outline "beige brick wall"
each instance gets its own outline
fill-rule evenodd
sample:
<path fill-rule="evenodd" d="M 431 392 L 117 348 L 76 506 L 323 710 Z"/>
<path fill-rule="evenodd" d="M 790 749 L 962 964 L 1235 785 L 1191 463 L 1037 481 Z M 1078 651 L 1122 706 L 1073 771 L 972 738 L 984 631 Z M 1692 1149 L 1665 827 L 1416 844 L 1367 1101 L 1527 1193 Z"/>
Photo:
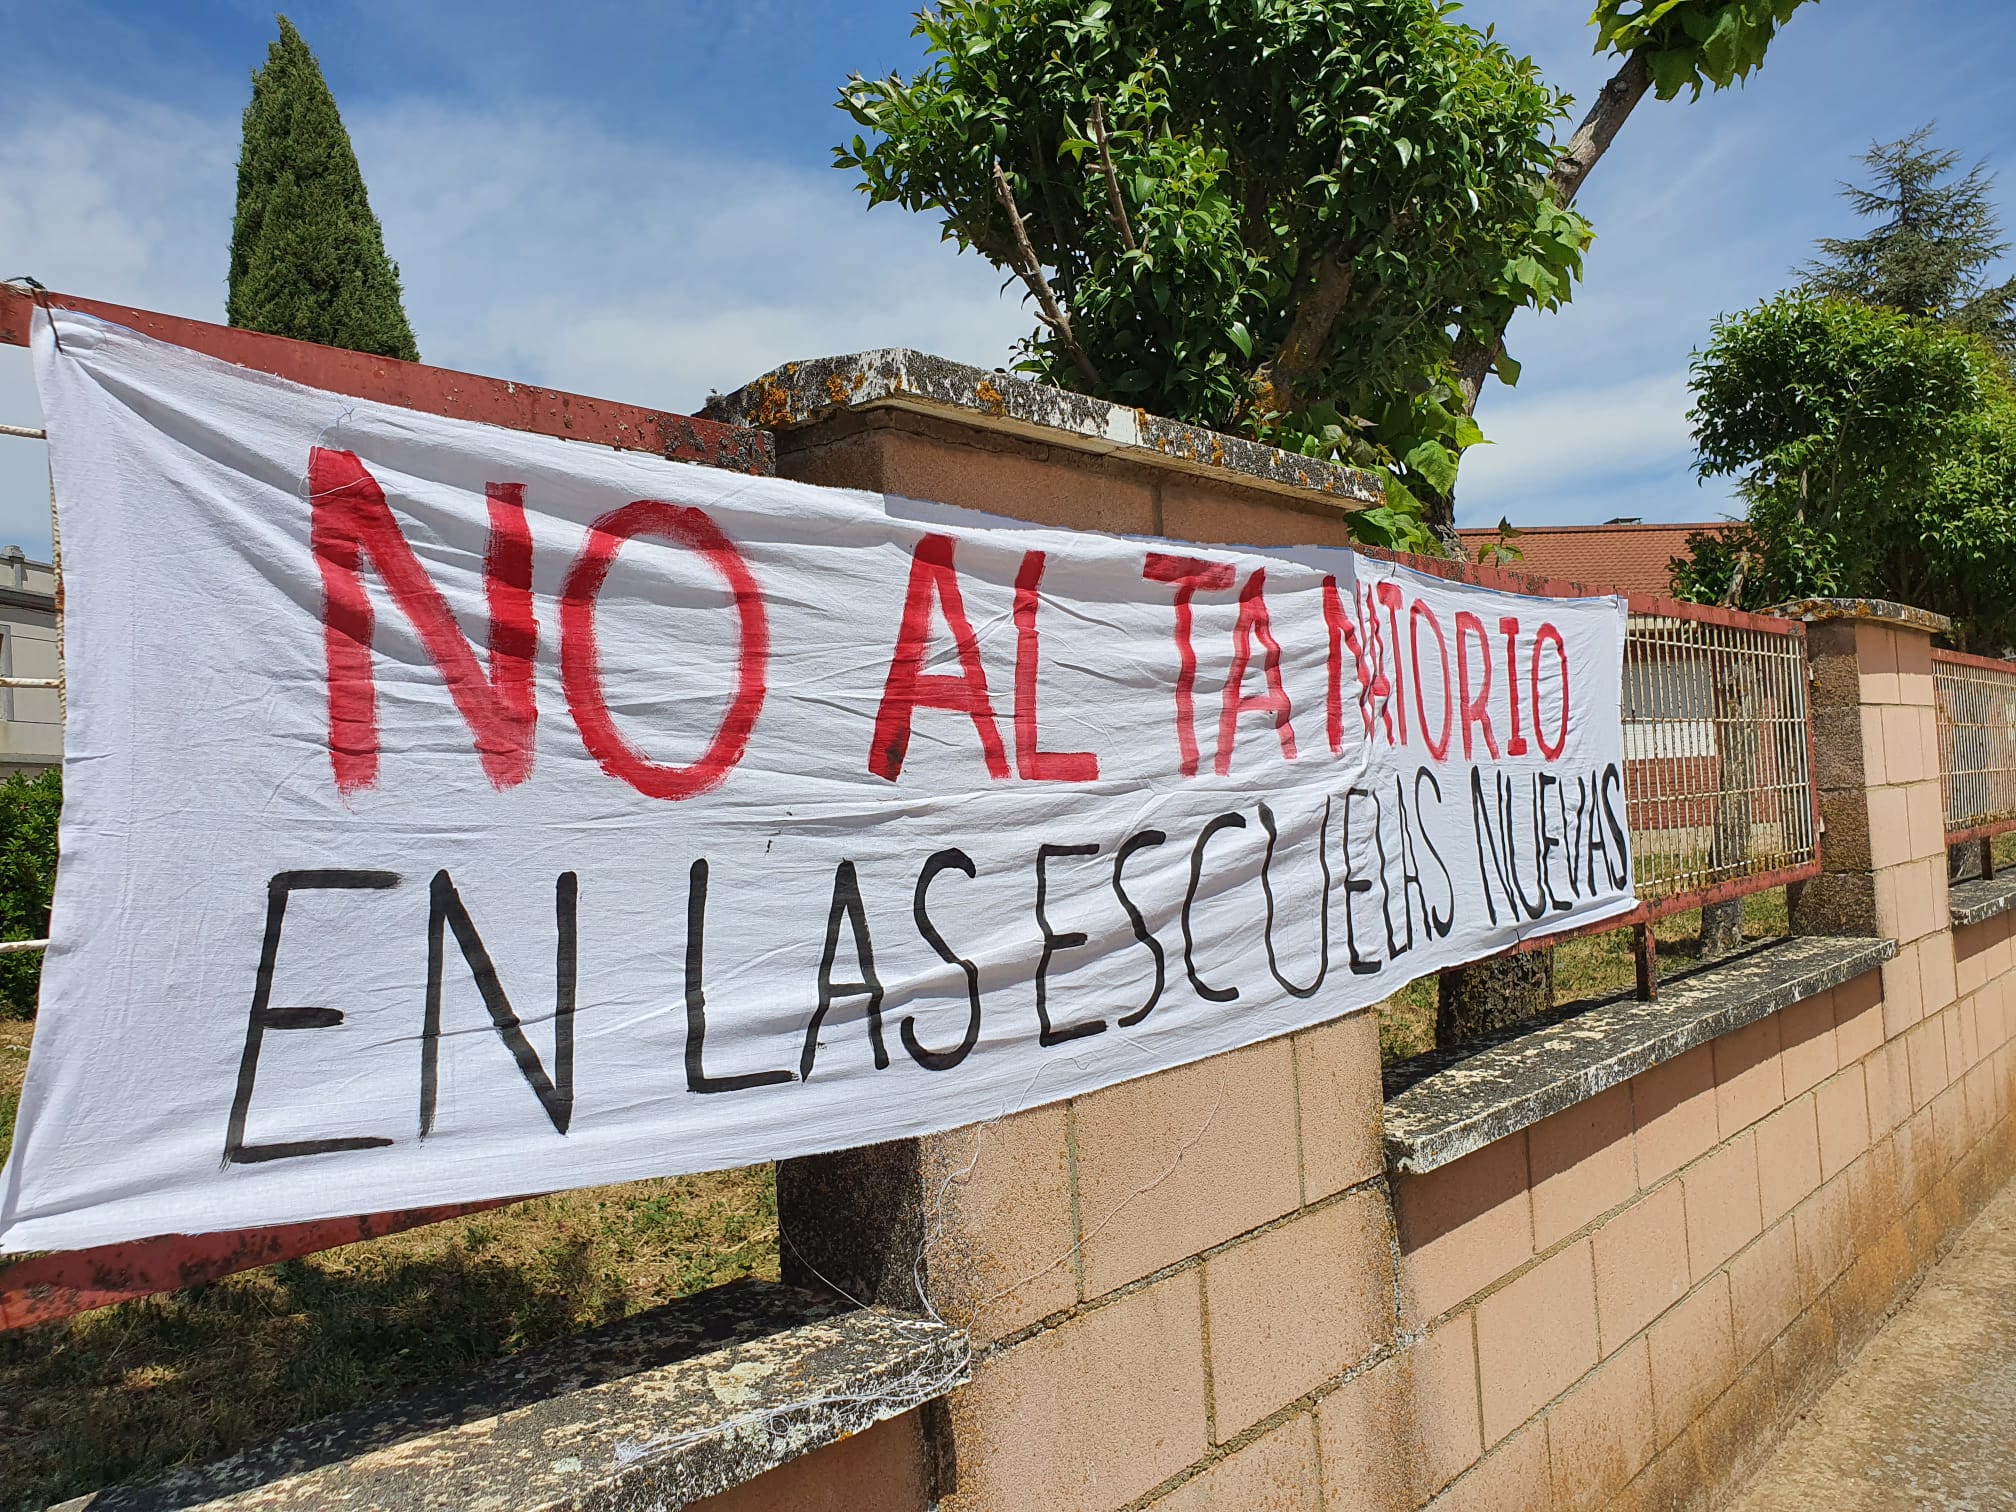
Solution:
<path fill-rule="evenodd" d="M 1377 1047 L 1364 1017 L 1098 1093 L 1039 1115 L 1024 1169 L 1045 1173 L 1002 1236 L 1024 1281 L 982 1309 L 977 1377 L 951 1407 L 958 1480 L 948 1508 L 1314 1508 L 1408 1508 L 1568 1508 L 1681 1504 L 1737 1483 L 1783 1423 L 1823 1387 L 2015 1162 L 2011 993 L 2016 923 L 1948 931 L 1925 635 L 1856 623 L 1829 630 L 1852 728 L 1869 742 L 1856 784 L 1866 803 L 1865 846 L 1835 859 L 1906 952 L 1895 963 L 1745 1027 L 1429 1174 L 1387 1184 L 1378 1157 Z"/>
<path fill-rule="evenodd" d="M 912 1278 L 975 1342 L 973 1381 L 947 1400 L 926 1437 L 947 1512 L 1202 1512 L 1206 1509 L 1562 1509 L 1701 1505 L 1738 1481 L 2016 1166 L 2015 920 L 1949 930 L 1929 636 L 1895 623 L 1840 620 L 1811 626 L 1817 762 L 1828 872 L 1794 900 L 1794 919 L 1809 931 L 1890 935 L 1900 953 L 1880 971 L 1784 1009 L 1431 1173 L 1390 1183 L 1383 1167 L 1377 1033 L 1364 1015 L 970 1130 L 829 1162 L 797 1198 L 779 1174 L 786 1237 L 878 1299 L 902 1304 Z M 1020 513 L 1059 523 L 1259 542 L 1312 539 L 1310 517 L 1259 496 L 1120 476 L 1108 460 L 1068 460 L 915 417 L 855 427 L 783 455 L 786 473 L 998 509 L 1002 481 L 1022 481 Z M 799 1228 L 792 1205 L 817 1199 L 889 1227 L 853 1252 L 848 1221 Z"/>
<path fill-rule="evenodd" d="M 1400 1182 L 1394 1194 L 1407 1295 L 1440 1331 L 1474 1328 L 1484 1453 L 1432 1505 L 1579 1508 L 1677 1504 L 1735 1483 L 1769 1443 L 1772 1428 L 1800 1409 L 1867 1337 L 1964 1221 L 2016 1166 L 2016 1129 L 2008 1118 L 2016 1077 L 2011 1011 L 2016 921 L 1949 931 L 1928 636 L 1899 626 L 1861 622 L 1821 627 L 1815 656 L 1860 747 L 1832 754 L 1831 872 L 1864 883 L 1878 924 L 1901 943 L 1899 959 L 1847 985 L 1791 1006 L 1441 1170 Z"/>
<path fill-rule="evenodd" d="M 1031 437 L 988 430 L 955 416 L 886 410 L 839 413 L 799 430 L 778 432 L 779 474 L 800 481 L 873 490 L 1072 528 L 1169 536 L 1206 543 L 1349 546 L 1349 530 L 1339 500 L 1311 489 L 1307 496 L 1245 482 L 1233 471 L 1206 479 L 1127 454 L 1099 455 Z"/>
<path fill-rule="evenodd" d="M 825 1446 L 718 1495 L 687 1505 L 686 1512 L 927 1512 L 929 1493 L 919 1413 L 912 1412 L 884 1421 L 860 1433 Z"/>
<path fill-rule="evenodd" d="M 1573 1508 L 1661 1503 L 1733 1483 L 1834 1373 L 2016 1161 L 2010 975 L 2016 928 L 1995 920 L 1960 936 L 1963 996 L 1890 1038 L 1878 972 L 1787 1009 L 1390 1192 L 1377 1158 L 1377 1047 L 1364 1016 L 1009 1120 L 966 1173 L 953 1229 L 993 1235 L 975 1381 L 950 1404 L 958 1481 L 947 1508 L 1316 1508 L 1403 1508 Z"/>
<path fill-rule="evenodd" d="M 1396 1403 L 1458 1394 L 1474 1417 L 1474 1350 L 1469 1336 L 1419 1345 L 1420 1357 L 1372 1379 L 1401 1334 L 1396 1244 L 1379 1140 L 1380 1086 L 1376 1026 L 1361 1016 L 1105 1090 L 1010 1120 L 960 1147 L 953 1135 L 936 1158 L 955 1171 L 932 1243 L 936 1275 L 950 1253 L 990 1281 L 947 1308 L 955 1283 L 933 1301 L 972 1328 L 980 1348 L 973 1381 L 948 1406 L 958 1477 L 945 1508 L 1120 1508 L 1165 1496 L 1169 1507 L 1314 1507 L 1321 1478 L 1359 1479 L 1374 1434 L 1391 1429 Z M 1475 1422 L 1451 1447 L 1435 1412 L 1414 1452 L 1420 1459 L 1465 1464 L 1477 1451 Z M 1367 1382 L 1355 1403 L 1338 1405 L 1335 1431 L 1318 1431 L 1318 1405 L 1349 1379 Z"/>
<path fill-rule="evenodd" d="M 2007 976 L 1981 977 L 1973 994 L 1934 1012 L 1917 1034 L 1926 1051 L 1919 1090 L 1897 1095 L 1897 1042 L 1879 1036 L 1885 1005 L 1873 973 L 1619 1087 L 1629 1127 L 1563 1171 L 1553 1151 L 1586 1136 L 1588 1105 L 1567 1111 L 1427 1176 L 1403 1179 L 1395 1190 L 1406 1296 L 1438 1336 L 1473 1334 L 1483 1457 L 1474 1467 L 1445 1456 L 1431 1482 L 1465 1470 L 1433 1505 L 1570 1508 L 1661 1503 L 1674 1488 L 1730 1484 L 1768 1443 L 1769 1427 L 1800 1409 L 1876 1326 L 1961 1222 L 2016 1166 L 2016 1133 L 2007 1117 L 2016 1083 Z M 1962 936 L 1965 961 L 2009 951 L 2010 931 L 1994 921 Z M 1586 1213 L 1584 1222 L 1547 1239 L 1542 1212 Z M 1496 1463 L 1508 1453 L 1531 1474 Z"/>

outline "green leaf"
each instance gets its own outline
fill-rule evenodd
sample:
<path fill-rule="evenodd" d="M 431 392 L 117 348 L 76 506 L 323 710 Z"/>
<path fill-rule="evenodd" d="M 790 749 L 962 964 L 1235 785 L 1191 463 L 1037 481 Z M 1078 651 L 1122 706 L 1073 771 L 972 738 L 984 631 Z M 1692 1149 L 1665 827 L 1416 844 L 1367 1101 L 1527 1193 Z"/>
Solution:
<path fill-rule="evenodd" d="M 1438 441 L 1423 441 L 1408 451 L 1404 459 L 1407 466 L 1439 493 L 1446 495 L 1453 490 L 1457 479 L 1458 461 L 1456 453 Z"/>
<path fill-rule="evenodd" d="M 245 109 L 227 287 L 227 318 L 234 326 L 415 362 L 420 354 L 402 302 L 398 266 L 390 259 L 337 104 L 308 45 L 284 16 L 264 64 L 253 74 L 251 101 Z"/>
<path fill-rule="evenodd" d="M 1450 401 L 1415 412 L 1452 359 L 1451 331 L 1496 333 L 1516 310 L 1559 303 L 1578 276 L 1587 223 L 1548 200 L 1541 185 L 1567 121 L 1564 101 L 1526 61 L 1440 0 L 1183 0 L 1183 4 L 1118 6 L 1093 0 L 940 0 L 916 23 L 926 54 L 915 77 L 848 81 L 843 106 L 864 141 L 840 163 L 871 200 L 934 215 L 954 245 L 976 248 L 1020 291 L 1019 255 L 991 177 L 996 158 L 1009 178 L 1033 249 L 1101 383 L 1089 384 L 1072 352 L 1038 321 L 1012 357 L 1038 376 L 1196 424 L 1266 436 L 1287 448 L 1388 466 L 1430 438 L 1443 448 L 1427 458 L 1437 477 L 1468 436 Z M 1250 389 L 1253 365 L 1281 349 L 1318 270 L 1343 247 L 1352 248 L 1350 297 L 1279 405 Z M 1085 122 L 1091 101 L 1102 101 L 1134 251 L 1127 250 Z M 1628 22 L 1641 0 L 1619 0 Z"/>

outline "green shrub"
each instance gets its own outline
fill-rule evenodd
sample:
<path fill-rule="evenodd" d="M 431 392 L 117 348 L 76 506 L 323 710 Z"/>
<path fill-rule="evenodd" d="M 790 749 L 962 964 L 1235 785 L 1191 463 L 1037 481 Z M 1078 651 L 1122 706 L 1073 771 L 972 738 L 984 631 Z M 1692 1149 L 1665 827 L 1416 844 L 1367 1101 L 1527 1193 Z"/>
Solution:
<path fill-rule="evenodd" d="M 37 939 L 47 937 L 58 852 L 58 822 L 62 803 L 60 770 L 53 769 L 33 777 L 18 775 L 0 781 L 0 940 Z M 30 1018 L 35 1012 L 42 958 L 38 951 L 0 954 L 0 1017 Z"/>

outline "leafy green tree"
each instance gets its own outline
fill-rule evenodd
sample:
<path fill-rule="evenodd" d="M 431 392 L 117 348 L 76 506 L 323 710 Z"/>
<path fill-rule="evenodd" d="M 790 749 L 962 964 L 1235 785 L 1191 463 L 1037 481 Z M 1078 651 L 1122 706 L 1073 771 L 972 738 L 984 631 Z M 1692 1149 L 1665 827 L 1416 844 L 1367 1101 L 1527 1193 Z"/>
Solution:
<path fill-rule="evenodd" d="M 1599 0 L 1590 20 L 1599 30 L 1597 50 L 1610 52 L 1642 67 L 1659 100 L 1672 100 L 1685 88 L 1697 100 L 1706 85 L 1719 90 L 1744 79 L 1761 65 L 1777 31 L 1806 0 Z"/>
<path fill-rule="evenodd" d="M 1019 369 L 1084 392 L 1385 470 L 1387 503 L 1350 517 L 1359 539 L 1405 550 L 1434 550 L 1453 537 L 1453 493 L 1463 452 L 1484 438 L 1471 416 L 1486 378 L 1518 379 L 1503 333 L 1518 309 L 1553 309 L 1569 297 L 1591 232 L 1570 201 L 1644 93 L 1722 87 L 1747 75 L 1799 0 L 1598 0 L 1598 46 L 1624 62 L 1564 149 L 1553 140 L 1568 103 L 1492 34 L 1460 23 L 1442 0 L 948 0 L 918 18 L 932 61 L 915 79 L 850 80 L 839 103 L 866 132 L 836 150 L 836 167 L 857 171 L 869 200 L 942 215 L 945 238 L 977 251 L 1024 284 L 1042 324 L 1023 345 Z M 1515 966 L 1466 967 L 1454 989 L 1446 976 L 1437 1035 L 1445 1044 L 1547 1004 L 1552 972 Z"/>
<path fill-rule="evenodd" d="M 58 823 L 61 807 L 61 771 L 53 769 L 32 777 L 17 775 L 0 782 L 0 940 L 46 939 L 57 860 Z M 35 1010 L 42 957 L 37 951 L 0 954 L 0 1016 L 31 1017 Z"/>
<path fill-rule="evenodd" d="M 1683 597 L 1753 608 L 1807 596 L 1870 596 L 1899 600 L 1950 615 L 1968 642 L 1994 650 L 2016 643 L 2016 389 L 1998 352 L 1983 338 L 1889 308 L 1804 292 L 1783 295 L 1719 323 L 1692 371 L 1699 474 L 1737 477 L 1748 517 L 1720 537 L 1691 537 L 1690 558 L 1675 562 L 1675 590 Z"/>
<path fill-rule="evenodd" d="M 1988 339 L 2007 356 L 2016 355 L 2016 277 L 1991 283 L 1986 270 L 2008 250 L 1991 196 L 1995 178 L 1979 163 L 1954 181 L 1959 153 L 1928 146 L 1934 127 L 1928 124 L 1900 140 L 1874 144 L 1861 160 L 1874 171 L 1872 187 L 1843 184 L 1842 191 L 1859 216 L 1879 222 L 1869 235 L 1855 239 L 1823 238 L 1817 243 L 1823 256 L 1805 267 L 1806 285 L 1817 292 L 1909 312 Z"/>
<path fill-rule="evenodd" d="M 1548 200 L 1544 178 L 1564 100 L 1497 40 L 1449 18 L 1437 0 L 1094 0 L 950 0 L 917 20 L 932 61 L 915 79 L 850 80 L 839 102 L 870 133 L 836 150 L 837 166 L 858 171 L 870 201 L 941 213 L 947 238 L 979 252 L 1023 282 L 1042 319 L 1018 366 L 1051 381 L 1189 421 L 1283 439 L 1309 451 L 1389 464 L 1396 501 L 1449 489 L 1461 449 L 1479 439 L 1448 380 L 1454 328 L 1567 297 L 1588 228 Z M 1396 544 L 1417 544 L 1390 512 Z"/>
<path fill-rule="evenodd" d="M 1603 0 L 1594 14 L 1600 45 L 1627 60 L 1564 151 L 1553 140 L 1568 103 L 1493 35 L 1457 21 L 1442 0 L 950 0 L 917 20 L 932 61 L 915 79 L 850 80 L 839 103 L 867 133 L 836 149 L 836 166 L 858 172 L 868 199 L 941 214 L 946 238 L 978 251 L 1022 282 L 1041 319 L 1017 366 L 1055 383 L 1298 449 L 1388 469 L 1388 507 L 1355 517 L 1362 537 L 1414 550 L 1433 544 L 1425 520 L 1445 524 L 1462 451 L 1483 438 L 1469 416 L 1486 375 L 1517 379 L 1502 333 L 1517 309 L 1557 307 L 1578 278 L 1590 228 L 1567 204 L 1641 95 L 1742 78 L 1799 0 Z"/>
<path fill-rule="evenodd" d="M 230 325 L 417 362 L 417 347 L 401 301 L 398 267 L 389 260 L 347 132 L 313 54 L 285 16 L 263 67 L 254 73 L 252 97 L 244 115 L 227 305 Z"/>

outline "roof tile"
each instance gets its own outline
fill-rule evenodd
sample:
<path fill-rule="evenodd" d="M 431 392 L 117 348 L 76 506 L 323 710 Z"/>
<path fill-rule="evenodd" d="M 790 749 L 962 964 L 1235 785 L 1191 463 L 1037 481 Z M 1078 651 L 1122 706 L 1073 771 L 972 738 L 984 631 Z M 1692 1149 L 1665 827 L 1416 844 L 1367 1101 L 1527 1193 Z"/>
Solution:
<path fill-rule="evenodd" d="M 1503 565 L 1531 575 L 1609 587 L 1626 592 L 1665 596 L 1671 593 L 1670 561 L 1688 554 L 1686 542 L 1692 532 L 1719 533 L 1729 528 L 1730 522 L 1718 522 L 1539 527 L 1520 530 L 1513 544 L 1522 550 L 1523 558 Z M 1497 529 L 1463 529 L 1458 533 L 1473 552 L 1499 537 Z"/>

